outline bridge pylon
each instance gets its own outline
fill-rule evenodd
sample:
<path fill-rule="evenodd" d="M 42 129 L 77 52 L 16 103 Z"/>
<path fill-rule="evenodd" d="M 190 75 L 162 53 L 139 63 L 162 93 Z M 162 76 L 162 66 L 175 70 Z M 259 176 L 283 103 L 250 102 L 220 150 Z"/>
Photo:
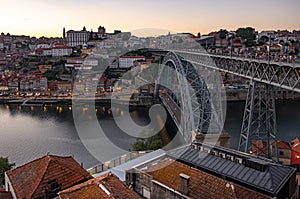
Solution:
<path fill-rule="evenodd" d="M 274 94 L 271 86 L 267 84 L 259 83 L 252 80 L 249 85 L 249 87 L 245 107 L 242 126 L 239 143 L 238 150 L 244 152 L 251 153 L 278 161 L 278 149 L 276 136 L 277 130 L 275 100 Z"/>

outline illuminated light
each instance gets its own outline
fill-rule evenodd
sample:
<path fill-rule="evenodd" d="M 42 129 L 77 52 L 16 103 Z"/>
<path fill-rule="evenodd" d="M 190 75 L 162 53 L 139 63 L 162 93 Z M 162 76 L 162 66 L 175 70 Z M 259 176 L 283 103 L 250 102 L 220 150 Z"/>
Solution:
<path fill-rule="evenodd" d="M 22 109 L 20 105 L 18 107 L 19 112 L 20 110 L 21 112 L 21 108 Z"/>
<path fill-rule="evenodd" d="M 297 156 L 295 157 L 299 159 L 300 157 L 299 155 L 295 155 Z"/>
<path fill-rule="evenodd" d="M 59 109 L 59 107 L 57 105 L 56 108 L 57 112 Z"/>
<path fill-rule="evenodd" d="M 72 109 L 71 105 L 69 108 L 70 112 Z"/>
<path fill-rule="evenodd" d="M 98 109 L 96 108 L 95 110 L 97 114 L 98 110 Z"/>
<path fill-rule="evenodd" d="M 30 110 L 33 111 L 34 109 L 33 105 L 32 107 L 31 105 Z"/>
<path fill-rule="evenodd" d="M 120 115 L 123 116 L 124 114 L 123 110 L 122 112 L 121 110 Z"/>
<path fill-rule="evenodd" d="M 9 106 L 7 104 L 5 108 L 8 110 L 9 110 Z"/>
<path fill-rule="evenodd" d="M 63 110 L 63 108 L 61 107 L 59 107 L 59 112 L 60 114 Z"/>
<path fill-rule="evenodd" d="M 105 111 L 105 107 L 102 107 L 102 110 Z"/>
<path fill-rule="evenodd" d="M 45 113 L 47 111 L 47 107 L 45 105 L 43 109 L 44 111 Z"/>

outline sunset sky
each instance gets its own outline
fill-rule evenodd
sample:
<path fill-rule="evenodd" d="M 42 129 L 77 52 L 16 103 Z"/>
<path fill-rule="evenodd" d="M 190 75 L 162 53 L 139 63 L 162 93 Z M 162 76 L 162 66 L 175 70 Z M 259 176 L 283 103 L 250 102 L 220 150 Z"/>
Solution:
<path fill-rule="evenodd" d="M 178 32 L 206 33 L 223 28 L 230 30 L 234 30 L 240 27 L 253 26 L 256 30 L 285 29 L 291 30 L 296 29 L 300 29 L 300 0 L 253 0 L 249 1 L 239 0 L 151 0 L 49 0 L 0 0 L 1 9 L 0 16 L 0 32 L 15 34 L 22 34 L 34 36 L 62 36 L 62 30 L 64 26 L 68 30 L 72 29 L 79 30 L 84 26 L 89 30 L 96 30 L 99 25 L 105 26 L 108 32 L 118 29 L 125 31 L 129 31 L 142 28 L 153 28 L 166 29 Z"/>

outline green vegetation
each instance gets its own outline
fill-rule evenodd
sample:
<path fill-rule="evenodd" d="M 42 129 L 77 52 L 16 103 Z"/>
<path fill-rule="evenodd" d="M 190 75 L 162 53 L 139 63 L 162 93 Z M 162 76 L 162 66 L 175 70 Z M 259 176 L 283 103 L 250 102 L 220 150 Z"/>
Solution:
<path fill-rule="evenodd" d="M 251 27 L 246 27 L 248 28 L 240 28 L 236 31 L 236 35 L 237 37 L 241 37 L 243 42 L 246 46 L 247 47 L 254 46 L 256 37 L 255 30 L 255 29 Z"/>
<path fill-rule="evenodd" d="M 138 138 L 136 142 L 133 145 L 133 151 L 140 151 L 155 150 L 159 149 L 163 147 L 163 143 L 161 137 L 157 134 L 155 134 L 155 135 L 151 137 L 146 139 L 144 138 Z M 152 135 L 154 134 L 154 130 L 152 128 L 149 133 Z"/>
<path fill-rule="evenodd" d="M 222 39 L 226 39 L 227 35 L 228 35 L 228 31 L 225 29 L 220 29 L 218 33 L 219 37 Z"/>
<path fill-rule="evenodd" d="M 8 158 L 0 157 L 0 185 L 2 185 L 6 182 L 3 181 L 5 180 L 4 175 L 5 171 L 7 171 L 13 168 L 14 165 L 15 167 L 15 164 L 13 163 L 9 163 Z"/>
<path fill-rule="evenodd" d="M 51 70 L 47 70 L 43 75 L 45 77 L 49 80 L 56 80 L 56 76 L 58 73 L 58 71 Z"/>
<path fill-rule="evenodd" d="M 126 53 L 126 55 L 131 56 L 140 56 L 151 57 L 152 55 L 152 54 L 149 50 L 145 49 L 140 49 L 138 50 L 137 50 Z"/>
<path fill-rule="evenodd" d="M 264 45 L 266 42 L 269 42 L 269 37 L 268 37 L 264 35 L 265 36 L 263 36 L 258 40 L 258 44 L 260 45 Z"/>

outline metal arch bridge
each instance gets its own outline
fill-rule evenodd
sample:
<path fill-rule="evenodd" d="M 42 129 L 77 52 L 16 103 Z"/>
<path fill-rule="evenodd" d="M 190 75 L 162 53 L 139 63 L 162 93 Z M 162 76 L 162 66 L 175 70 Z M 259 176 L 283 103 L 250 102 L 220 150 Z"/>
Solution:
<path fill-rule="evenodd" d="M 300 92 L 300 67 L 286 63 L 271 62 L 237 57 L 226 56 L 186 50 L 153 50 L 154 53 L 163 57 L 163 65 L 168 66 L 167 72 L 171 67 L 182 75 L 170 76 L 161 80 L 169 89 L 165 89 L 159 96 L 177 125 L 186 141 L 191 140 L 191 133 L 184 132 L 190 132 L 196 129 L 203 133 L 221 132 L 219 124 L 222 124 L 222 118 L 217 115 L 218 110 L 220 111 L 220 104 L 211 101 L 212 93 L 208 90 L 205 82 L 200 76 L 197 66 L 212 70 L 229 73 L 238 76 L 251 80 L 249 86 L 239 143 L 239 151 L 250 152 L 276 160 L 278 160 L 278 150 L 276 137 L 277 131 L 275 103 L 275 99 L 272 90 L 273 87 L 278 87 L 296 92 Z M 217 125 L 209 129 L 210 121 L 217 121 Z"/>

